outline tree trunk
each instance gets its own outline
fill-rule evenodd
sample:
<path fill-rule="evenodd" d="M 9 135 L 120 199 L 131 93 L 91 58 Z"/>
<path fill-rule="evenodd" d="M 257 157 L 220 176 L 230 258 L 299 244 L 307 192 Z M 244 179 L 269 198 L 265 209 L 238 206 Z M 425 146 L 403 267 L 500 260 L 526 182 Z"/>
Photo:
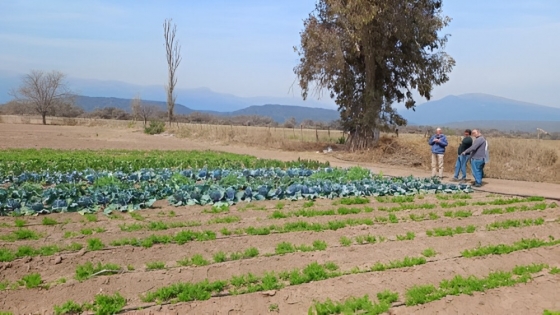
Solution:
<path fill-rule="evenodd" d="M 42 114 L 42 121 L 43 125 L 46 125 L 46 113 L 42 113 L 41 116 Z"/>

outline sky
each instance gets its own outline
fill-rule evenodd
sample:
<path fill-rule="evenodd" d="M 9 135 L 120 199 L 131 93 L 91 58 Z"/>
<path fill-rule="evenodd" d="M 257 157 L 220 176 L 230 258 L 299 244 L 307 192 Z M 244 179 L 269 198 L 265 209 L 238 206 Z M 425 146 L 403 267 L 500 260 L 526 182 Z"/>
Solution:
<path fill-rule="evenodd" d="M 260 96 L 297 96 L 300 92 L 293 69 L 298 63 L 298 57 L 293 48 L 299 44 L 299 33 L 303 28 L 303 21 L 314 8 L 316 0 L 284 0 L 280 1 L 254 0 L 184 0 L 122 0 L 118 1 L 102 0 L 33 0 L 6 1 L 0 0 L 0 71 L 26 73 L 33 69 L 56 70 L 77 78 L 118 81 L 142 85 L 164 85 L 166 78 L 166 65 L 162 24 L 166 18 L 172 18 L 177 27 L 177 37 L 181 45 L 182 62 L 177 73 L 179 88 L 209 88 L 214 91 L 245 97 Z M 468 93 L 485 93 L 543 105 L 560 107 L 556 91 L 560 88 L 560 40 L 560 0 L 468 0 L 444 0 L 444 13 L 452 18 L 451 24 L 443 31 L 451 35 L 446 50 L 458 62 L 447 83 L 434 89 L 433 99 Z M 320 101 L 332 104 L 327 92 Z"/>

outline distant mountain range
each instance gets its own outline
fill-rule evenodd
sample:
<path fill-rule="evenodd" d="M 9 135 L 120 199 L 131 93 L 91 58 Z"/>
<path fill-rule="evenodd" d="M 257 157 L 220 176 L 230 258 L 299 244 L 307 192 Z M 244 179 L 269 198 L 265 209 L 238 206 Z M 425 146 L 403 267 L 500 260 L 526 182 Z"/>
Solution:
<path fill-rule="evenodd" d="M 415 111 L 407 110 L 399 111 L 411 124 L 441 126 L 456 128 L 491 128 L 501 130 L 535 131 L 537 127 L 544 129 L 550 132 L 560 132 L 560 108 L 551 107 L 518 101 L 486 94 L 477 94 L 473 93 L 454 96 L 448 96 L 441 99 L 424 103 L 417 106 Z"/>
<path fill-rule="evenodd" d="M 518 101 L 486 94 L 464 94 L 456 96 L 450 96 L 418 105 L 415 110 L 398 110 L 412 125 L 427 125 L 460 128 L 466 127 L 493 128 L 503 130 L 534 130 L 539 127 L 551 132 L 560 132 L 560 108 L 550 107 Z M 177 104 L 175 110 L 177 114 L 188 114 L 194 111 L 200 111 L 218 115 L 253 115 L 268 116 L 281 123 L 293 116 L 299 122 L 306 119 L 326 122 L 340 118 L 335 106 L 311 100 L 304 102 L 299 96 L 282 98 L 270 97 L 253 97 L 247 98 L 214 92 L 206 88 L 177 90 Z M 163 110 L 166 108 L 166 102 L 156 100 L 165 100 L 165 92 L 162 86 L 142 86 L 119 82 L 69 78 L 69 87 L 82 96 L 78 97 L 77 104 L 87 111 L 110 106 L 129 111 L 131 100 L 134 96 L 139 95 L 143 103 L 157 106 Z M 21 80 L 21 74 L 0 71 L 0 104 L 12 99 L 7 92 L 18 85 Z"/>
<path fill-rule="evenodd" d="M 282 123 L 293 117 L 299 122 L 307 119 L 311 119 L 317 121 L 329 122 L 338 119 L 340 116 L 337 111 L 323 108 L 313 108 L 300 106 L 280 105 L 267 104 L 265 105 L 254 105 L 238 110 L 227 112 L 208 111 L 194 110 L 180 104 L 175 104 L 175 114 L 189 114 L 193 112 L 201 112 L 223 116 L 255 115 L 271 117 L 276 122 Z M 98 97 L 76 96 L 76 105 L 82 108 L 87 112 L 93 111 L 97 108 L 114 107 L 127 111 L 131 110 L 131 99 L 126 99 L 111 97 Z M 166 102 L 142 100 L 142 104 L 155 106 L 165 111 L 166 109 Z"/>
<path fill-rule="evenodd" d="M 271 104 L 282 104 L 318 108 L 336 109 L 336 106 L 332 104 L 329 100 L 317 101 L 313 99 L 303 100 L 299 94 L 285 97 L 270 97 L 266 96 L 258 97 L 241 97 L 229 94 L 215 92 L 207 88 L 197 88 L 193 89 L 176 89 L 177 103 L 182 104 L 194 110 L 201 111 L 231 112 L 249 107 L 254 105 Z M 93 97 L 110 97 L 124 99 L 131 99 L 138 96 L 144 100 L 165 100 L 166 96 L 165 91 L 162 85 L 143 86 L 117 81 L 108 81 L 68 77 L 68 86 L 75 94 Z M 24 74 L 4 71 L 0 70 L 0 104 L 7 102 L 11 99 L 7 92 L 19 85 Z"/>
<path fill-rule="evenodd" d="M 430 125 L 447 124 L 464 121 L 489 121 L 493 120 L 506 121 L 555 121 L 560 122 L 560 108 L 557 108 L 522 102 L 509 99 L 486 94 L 465 94 L 457 96 L 447 96 L 441 99 L 424 103 L 417 106 L 415 111 L 405 110 L 400 113 L 412 123 L 424 125 Z"/>

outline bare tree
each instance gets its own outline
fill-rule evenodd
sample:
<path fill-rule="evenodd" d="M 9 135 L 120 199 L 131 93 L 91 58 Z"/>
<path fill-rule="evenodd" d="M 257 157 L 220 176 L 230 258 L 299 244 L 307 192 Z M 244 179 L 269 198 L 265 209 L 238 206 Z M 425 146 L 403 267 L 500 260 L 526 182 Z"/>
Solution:
<path fill-rule="evenodd" d="M 131 111 L 133 118 L 134 121 L 139 120 L 137 119 L 141 116 L 140 114 L 142 103 L 140 98 L 138 94 L 137 96 L 134 97 L 131 102 Z"/>
<path fill-rule="evenodd" d="M 143 120 L 144 126 L 146 126 L 148 120 L 153 117 L 152 116 L 158 112 L 158 107 L 151 105 L 141 104 L 139 108 L 139 117 Z"/>
<path fill-rule="evenodd" d="M 166 85 L 167 99 L 167 106 L 169 123 L 171 124 L 173 120 L 173 114 L 176 97 L 174 90 L 177 82 L 176 71 L 181 61 L 180 49 L 181 48 L 176 39 L 176 27 L 175 23 L 171 28 L 171 23 L 172 19 L 166 19 L 163 25 L 166 51 L 166 56 L 168 67 L 168 81 Z"/>
<path fill-rule="evenodd" d="M 17 101 L 30 105 L 37 113 L 41 115 L 43 124 L 46 125 L 46 116 L 53 113 L 56 105 L 62 103 L 73 103 L 73 98 L 64 81 L 66 75 L 58 71 L 53 71 L 46 73 L 39 70 L 33 70 L 24 77 L 20 87 L 10 92 L 15 97 Z"/>

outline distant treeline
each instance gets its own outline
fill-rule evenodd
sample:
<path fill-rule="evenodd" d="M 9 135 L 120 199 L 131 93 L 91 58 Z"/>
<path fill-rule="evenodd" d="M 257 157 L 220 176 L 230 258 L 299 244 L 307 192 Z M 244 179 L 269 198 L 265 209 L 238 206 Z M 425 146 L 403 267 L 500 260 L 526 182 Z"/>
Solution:
<path fill-rule="evenodd" d="M 254 115 L 224 116 L 198 112 L 194 112 L 186 115 L 174 115 L 175 122 L 188 123 L 224 125 L 249 126 L 283 127 L 288 128 L 314 128 L 323 130 L 330 129 L 339 129 L 340 125 L 338 120 L 329 122 L 315 121 L 308 119 L 299 122 L 293 117 L 282 123 L 275 122 L 271 117 Z M 56 104 L 47 115 L 53 117 L 78 118 L 108 119 L 121 120 L 134 120 L 148 122 L 153 120 L 160 121 L 165 121 L 167 117 L 167 113 L 156 106 L 148 105 L 141 105 L 129 111 L 114 107 L 97 108 L 90 112 L 85 112 L 81 107 L 68 103 Z M 31 105 L 12 101 L 0 106 L 0 115 L 17 115 L 21 116 L 30 115 L 37 115 L 37 113 Z"/>

